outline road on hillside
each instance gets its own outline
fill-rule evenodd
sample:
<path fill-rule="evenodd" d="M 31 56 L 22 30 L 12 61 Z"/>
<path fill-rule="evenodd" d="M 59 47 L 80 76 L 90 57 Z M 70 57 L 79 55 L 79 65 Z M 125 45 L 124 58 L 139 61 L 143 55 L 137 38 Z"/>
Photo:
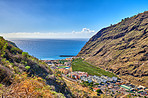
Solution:
<path fill-rule="evenodd" d="M 62 74 L 63 77 L 68 80 L 73 82 L 77 82 L 77 81 L 66 76 L 67 75 Z"/>

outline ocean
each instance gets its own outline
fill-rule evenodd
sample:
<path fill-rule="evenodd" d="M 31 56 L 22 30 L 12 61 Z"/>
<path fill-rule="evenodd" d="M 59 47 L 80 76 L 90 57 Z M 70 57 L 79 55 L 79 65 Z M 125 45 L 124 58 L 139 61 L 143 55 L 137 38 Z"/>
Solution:
<path fill-rule="evenodd" d="M 49 60 L 64 59 L 68 57 L 60 57 L 60 55 L 72 55 L 76 56 L 83 46 L 84 46 L 88 39 L 8 39 L 13 42 L 21 49 L 25 52 L 27 52 L 31 55 L 38 58 L 38 59 L 45 60 Z"/>

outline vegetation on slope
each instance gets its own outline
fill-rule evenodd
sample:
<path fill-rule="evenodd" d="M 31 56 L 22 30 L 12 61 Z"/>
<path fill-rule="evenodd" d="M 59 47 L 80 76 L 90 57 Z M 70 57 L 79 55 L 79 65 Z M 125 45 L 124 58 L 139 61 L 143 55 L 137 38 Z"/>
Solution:
<path fill-rule="evenodd" d="M 68 87 L 71 91 L 74 96 L 74 98 L 100 98 L 96 95 L 98 94 L 87 87 L 84 87 L 78 83 L 69 81 L 69 80 L 64 79 Z"/>
<path fill-rule="evenodd" d="M 110 77 L 116 76 L 114 74 L 99 68 L 95 66 L 90 64 L 83 60 L 79 58 L 80 59 L 74 59 L 72 62 L 72 70 L 75 71 L 79 71 L 86 72 L 90 75 L 95 75 L 100 76 L 104 75 Z"/>
<path fill-rule="evenodd" d="M 9 77 L 9 78 L 13 78 L 13 75 L 17 74 L 21 74 L 23 72 L 27 72 L 30 76 L 33 75 L 37 75 L 43 77 L 41 78 L 45 78 L 48 74 L 52 74 L 52 72 L 48 66 L 43 62 L 32 56 L 31 56 L 26 52 L 24 52 L 18 48 L 16 46 L 13 42 L 13 45 L 11 41 L 11 43 L 5 40 L 1 37 L 0 38 L 0 70 L 1 70 L 0 74 L 1 80 L 0 82 L 6 83 L 6 84 L 9 82 L 5 82 L 4 79 L 5 78 L 7 78 L 3 76 L 5 71 L 5 76 L 10 76 Z"/>
<path fill-rule="evenodd" d="M 2 89 L 0 93 L 4 95 L 5 94 L 5 96 L 10 95 L 9 91 L 6 94 L 6 90 L 9 90 L 9 89 L 7 88 L 11 88 L 10 91 L 12 91 L 15 93 L 13 97 L 17 97 L 19 96 L 23 97 L 28 96 L 28 95 L 33 97 L 35 92 L 39 96 L 44 97 L 44 93 L 45 93 L 47 89 L 48 94 L 47 92 L 48 97 L 52 97 L 54 94 L 59 95 L 58 97 L 62 95 L 56 94 L 56 92 L 59 92 L 63 94 L 64 94 L 65 97 L 70 97 L 72 96 L 70 91 L 66 88 L 67 86 L 64 81 L 60 80 L 59 81 L 59 77 L 54 75 L 49 66 L 44 62 L 32 56 L 31 56 L 26 52 L 24 52 L 17 47 L 14 42 L 7 41 L 2 37 L 0 37 L 0 83 L 4 85 L 3 88 L 1 86 L 0 89 Z M 22 77 L 18 75 L 22 75 L 25 71 L 28 77 L 24 80 L 23 78 L 19 79 L 21 81 L 17 82 L 16 81 L 16 77 Z M 29 88 L 25 88 L 28 89 L 32 89 L 28 91 L 23 91 L 25 87 L 24 85 Z M 35 78 L 38 77 L 46 81 L 43 82 Z M 23 93 L 19 95 L 15 94 L 19 91 Z M 51 87 L 52 89 L 51 91 L 48 87 Z M 56 91 L 53 95 L 53 93 L 51 92 Z M 2 93 L 3 91 L 4 93 Z"/>
<path fill-rule="evenodd" d="M 16 75 L 14 78 L 14 82 L 8 87 L 5 86 L 1 84 L 0 91 L 0 97 L 8 97 L 13 98 L 18 97 L 29 98 L 27 97 L 32 98 L 41 98 L 39 97 L 48 98 L 59 97 L 64 98 L 64 95 L 60 93 L 58 93 L 52 90 L 52 89 L 48 84 L 47 86 L 45 81 L 47 81 L 39 77 L 34 76 L 32 77 L 27 77 L 27 73 L 23 73 L 20 75 Z"/>
<path fill-rule="evenodd" d="M 81 50 L 77 56 L 84 57 L 86 61 L 92 64 L 107 70 L 111 71 L 116 74 L 123 78 L 128 80 L 136 84 L 148 86 L 148 61 L 147 63 L 148 57 L 148 11 L 139 14 L 129 18 L 122 19 L 122 21 L 116 24 L 102 29 L 89 40 Z"/>

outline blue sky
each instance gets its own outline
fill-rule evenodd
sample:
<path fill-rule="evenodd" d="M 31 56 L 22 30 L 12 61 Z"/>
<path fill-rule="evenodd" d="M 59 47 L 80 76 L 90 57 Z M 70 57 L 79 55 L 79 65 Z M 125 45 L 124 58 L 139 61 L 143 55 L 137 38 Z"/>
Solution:
<path fill-rule="evenodd" d="M 114 24 L 120 22 L 122 18 L 130 17 L 134 15 L 148 10 L 148 0 L 0 0 L 0 35 L 1 35 L 7 38 L 61 38 L 88 38 L 90 37 L 102 28 L 111 25 L 109 24 Z"/>

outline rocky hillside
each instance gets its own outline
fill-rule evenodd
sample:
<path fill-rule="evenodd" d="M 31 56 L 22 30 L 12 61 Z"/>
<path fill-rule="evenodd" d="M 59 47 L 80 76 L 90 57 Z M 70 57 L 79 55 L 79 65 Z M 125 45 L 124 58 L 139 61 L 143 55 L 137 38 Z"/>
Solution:
<path fill-rule="evenodd" d="M 26 52 L 24 52 L 18 48 L 15 44 L 15 43 L 5 40 L 3 37 L 0 37 L 0 97 L 23 97 L 27 98 L 26 97 L 34 98 L 34 96 L 39 97 L 44 97 L 48 98 L 53 97 L 59 97 L 63 96 L 68 97 L 72 97 L 70 90 L 68 90 L 66 83 L 60 77 L 56 76 L 56 73 L 53 73 L 49 66 L 47 64 L 40 60 L 32 56 L 31 56 Z M 27 90 L 27 91 L 25 90 L 26 88 Z M 6 96 L 1 96 L 4 95 Z M 19 94 L 20 92 L 20 96 Z"/>
<path fill-rule="evenodd" d="M 102 29 L 89 40 L 81 50 L 78 55 L 78 56 L 86 58 L 85 59 L 85 60 L 101 68 L 111 71 L 116 74 L 120 76 L 121 78 L 126 79 L 136 84 L 140 84 L 148 87 L 148 11 L 139 14 L 129 18 L 122 19 L 122 21 L 116 24 Z"/>

